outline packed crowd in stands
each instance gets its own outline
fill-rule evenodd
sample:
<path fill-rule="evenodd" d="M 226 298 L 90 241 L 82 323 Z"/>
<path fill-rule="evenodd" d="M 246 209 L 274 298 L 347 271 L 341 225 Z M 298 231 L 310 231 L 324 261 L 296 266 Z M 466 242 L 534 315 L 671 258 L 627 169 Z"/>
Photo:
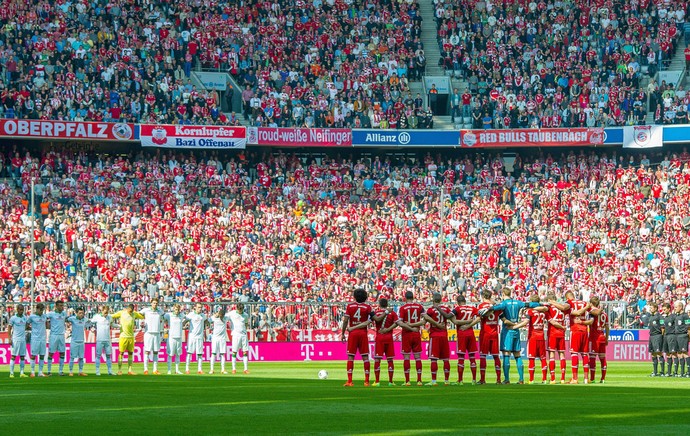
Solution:
<path fill-rule="evenodd" d="M 482 289 L 512 286 L 520 296 L 554 289 L 559 295 L 571 289 L 584 295 L 598 294 L 605 300 L 669 300 L 688 297 L 690 263 L 690 153 L 662 151 L 653 156 L 612 151 L 560 151 L 549 154 L 519 154 L 513 164 L 496 153 L 462 153 L 451 158 L 421 153 L 416 160 L 343 156 L 318 161 L 281 153 L 258 155 L 240 151 L 228 156 L 213 153 L 137 152 L 128 158 L 67 151 L 30 152 L 16 147 L 3 157 L 0 190 L 0 302 L 29 301 L 31 286 L 29 188 L 32 177 L 36 181 L 35 282 L 36 301 L 146 301 L 159 296 L 167 302 L 260 301 L 346 301 L 354 287 L 363 286 L 375 294 L 400 300 L 405 290 L 413 290 L 424 302 L 439 285 L 439 196 L 445 192 L 443 263 L 444 299 L 462 291 L 474 303 Z"/>
<path fill-rule="evenodd" d="M 238 124 L 242 115 L 254 126 L 433 128 L 433 115 L 421 95 L 409 92 L 409 80 L 417 80 L 424 73 L 427 61 L 420 38 L 422 21 L 417 0 L 363 2 L 335 0 L 252 2 L 234 5 L 228 2 L 156 2 L 112 0 L 64 1 L 60 2 L 5 0 L 0 11 L 1 117 L 19 118 L 202 124 Z M 654 121 L 668 124 L 687 122 L 687 98 L 647 100 L 656 90 L 639 87 L 643 70 L 651 76 L 676 51 L 688 2 L 672 0 L 662 2 L 609 0 L 595 3 L 553 1 L 508 2 L 435 0 L 443 65 L 468 79 L 470 100 L 457 105 L 453 116 L 470 119 L 474 127 L 545 127 L 637 124 L 659 105 Z M 230 72 L 241 88 L 220 95 L 215 91 L 197 90 L 189 78 L 192 71 L 199 68 Z M 242 97 L 242 108 L 229 105 L 234 94 Z M 671 84 L 661 84 L 660 94 Z"/>
<path fill-rule="evenodd" d="M 240 84 L 245 106 L 242 111 L 255 125 L 385 127 L 428 127 L 424 111 L 408 93 L 408 78 L 419 79 L 427 63 L 419 37 L 421 21 L 416 1 L 394 2 L 388 0 L 366 3 L 335 0 L 252 2 L 238 5 L 227 2 L 152 2 L 115 0 L 65 1 L 56 2 L 7 0 L 0 11 L 0 61 L 3 73 L 0 85 L 0 117 L 13 118 L 124 121 L 157 123 L 238 124 L 236 112 L 226 115 L 220 110 L 224 105 L 215 91 L 197 90 L 190 80 L 192 70 L 199 68 L 230 72 Z M 411 103 L 402 109 L 398 104 L 408 97 Z M 235 91 L 225 93 L 229 103 Z"/>
<path fill-rule="evenodd" d="M 665 83 L 640 86 L 643 75 L 654 77 L 661 64 L 670 60 L 682 42 L 683 27 L 689 3 L 681 0 L 656 1 L 644 0 L 602 0 L 598 2 L 549 0 L 514 2 L 434 0 L 442 66 L 467 80 L 469 92 L 456 102 L 452 116 L 469 120 L 474 128 L 581 127 L 646 124 L 647 111 L 656 111 L 655 123 L 672 124 L 689 123 L 687 109 L 690 101 L 682 87 L 678 97 L 667 101 L 658 97 L 669 90 L 675 92 L 678 84 Z"/>

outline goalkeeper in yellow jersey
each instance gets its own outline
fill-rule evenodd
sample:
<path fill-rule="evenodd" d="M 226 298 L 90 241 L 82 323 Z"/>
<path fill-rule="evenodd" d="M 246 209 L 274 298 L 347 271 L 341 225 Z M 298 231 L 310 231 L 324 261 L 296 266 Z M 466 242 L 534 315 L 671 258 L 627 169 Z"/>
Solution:
<path fill-rule="evenodd" d="M 126 308 L 113 314 L 112 319 L 119 319 L 120 325 L 119 347 L 118 370 L 118 375 L 122 375 L 122 368 L 123 356 L 125 352 L 128 354 L 128 375 L 135 375 L 132 369 L 134 346 L 134 328 L 136 320 L 146 318 L 142 314 L 134 311 L 134 304 L 129 304 Z"/>

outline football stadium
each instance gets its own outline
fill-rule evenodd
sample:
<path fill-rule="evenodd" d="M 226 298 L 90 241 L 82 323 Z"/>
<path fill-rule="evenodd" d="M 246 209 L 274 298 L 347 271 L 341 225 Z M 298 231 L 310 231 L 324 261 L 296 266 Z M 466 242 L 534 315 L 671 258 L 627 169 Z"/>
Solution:
<path fill-rule="evenodd" d="M 690 29 L 688 1 L 678 0 L 273 0 L 269 1 L 185 0 L 4 0 L 0 9 L 0 392 L 3 433 L 22 434 L 461 434 L 690 434 L 690 150 Z"/>

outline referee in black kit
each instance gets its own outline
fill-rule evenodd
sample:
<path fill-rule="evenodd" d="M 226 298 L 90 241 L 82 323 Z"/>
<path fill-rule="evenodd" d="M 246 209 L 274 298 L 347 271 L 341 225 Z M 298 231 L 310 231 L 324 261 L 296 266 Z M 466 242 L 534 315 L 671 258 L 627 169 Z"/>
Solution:
<path fill-rule="evenodd" d="M 675 324 L 674 329 L 676 337 L 676 346 L 677 356 L 674 360 L 674 375 L 678 377 L 686 377 L 686 360 L 688 353 L 688 328 L 690 323 L 690 319 L 684 309 L 685 304 L 681 301 L 676 301 L 674 307 L 674 318 Z"/>
<path fill-rule="evenodd" d="M 649 310 L 650 313 L 645 321 L 645 325 L 648 326 L 650 338 L 649 339 L 649 351 L 652 355 L 653 371 L 650 376 L 655 377 L 661 376 L 658 370 L 659 359 L 661 362 L 661 374 L 663 374 L 665 369 L 665 363 L 663 355 L 664 331 L 663 319 L 658 310 L 658 305 L 655 303 L 649 303 Z"/>
<path fill-rule="evenodd" d="M 676 341 L 675 332 L 675 317 L 671 310 L 671 305 L 668 303 L 663 303 L 663 314 L 662 318 L 664 330 L 664 346 L 663 351 L 666 357 L 667 369 L 665 376 L 664 373 L 663 363 L 662 365 L 662 376 L 671 377 L 674 357 L 677 359 Z"/>

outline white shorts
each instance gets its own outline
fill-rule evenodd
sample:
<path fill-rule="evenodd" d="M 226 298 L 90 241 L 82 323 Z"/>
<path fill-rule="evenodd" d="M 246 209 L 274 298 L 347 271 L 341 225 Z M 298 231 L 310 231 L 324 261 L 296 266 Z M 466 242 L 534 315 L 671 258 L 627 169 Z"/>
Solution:
<path fill-rule="evenodd" d="M 112 342 L 110 341 L 100 341 L 96 343 L 96 359 L 100 361 L 103 351 L 106 355 L 106 359 L 111 358 L 112 354 Z"/>
<path fill-rule="evenodd" d="M 34 356 L 44 356 L 46 353 L 46 342 L 45 338 L 43 339 L 36 339 L 36 340 L 32 338 L 31 343 L 31 355 Z"/>
<path fill-rule="evenodd" d="M 166 354 L 169 356 L 180 356 L 182 352 L 182 338 L 168 338 L 166 349 Z"/>
<path fill-rule="evenodd" d="M 161 337 L 159 333 L 144 333 L 144 353 L 151 352 L 159 352 L 160 348 L 161 341 Z"/>
<path fill-rule="evenodd" d="M 70 346 L 70 358 L 73 359 L 83 359 L 85 355 L 85 346 L 84 342 L 77 342 L 79 343 L 72 342 Z"/>
<path fill-rule="evenodd" d="M 241 350 L 246 353 L 248 350 L 248 340 L 246 334 L 234 334 L 232 338 L 232 350 L 234 354 Z"/>
<path fill-rule="evenodd" d="M 26 346 L 26 341 L 24 340 L 19 341 L 17 340 L 13 340 L 11 350 L 11 356 L 19 356 L 24 357 L 26 354 L 27 347 Z"/>
<path fill-rule="evenodd" d="M 212 354 L 226 354 L 227 348 L 227 340 L 224 338 L 213 338 L 212 341 Z"/>
<path fill-rule="evenodd" d="M 57 352 L 61 353 L 65 353 L 65 339 L 64 335 L 51 335 L 49 342 L 49 351 L 51 354 Z"/>
<path fill-rule="evenodd" d="M 195 354 L 199 355 L 203 354 L 203 337 L 188 337 L 187 346 L 187 354 Z"/>

